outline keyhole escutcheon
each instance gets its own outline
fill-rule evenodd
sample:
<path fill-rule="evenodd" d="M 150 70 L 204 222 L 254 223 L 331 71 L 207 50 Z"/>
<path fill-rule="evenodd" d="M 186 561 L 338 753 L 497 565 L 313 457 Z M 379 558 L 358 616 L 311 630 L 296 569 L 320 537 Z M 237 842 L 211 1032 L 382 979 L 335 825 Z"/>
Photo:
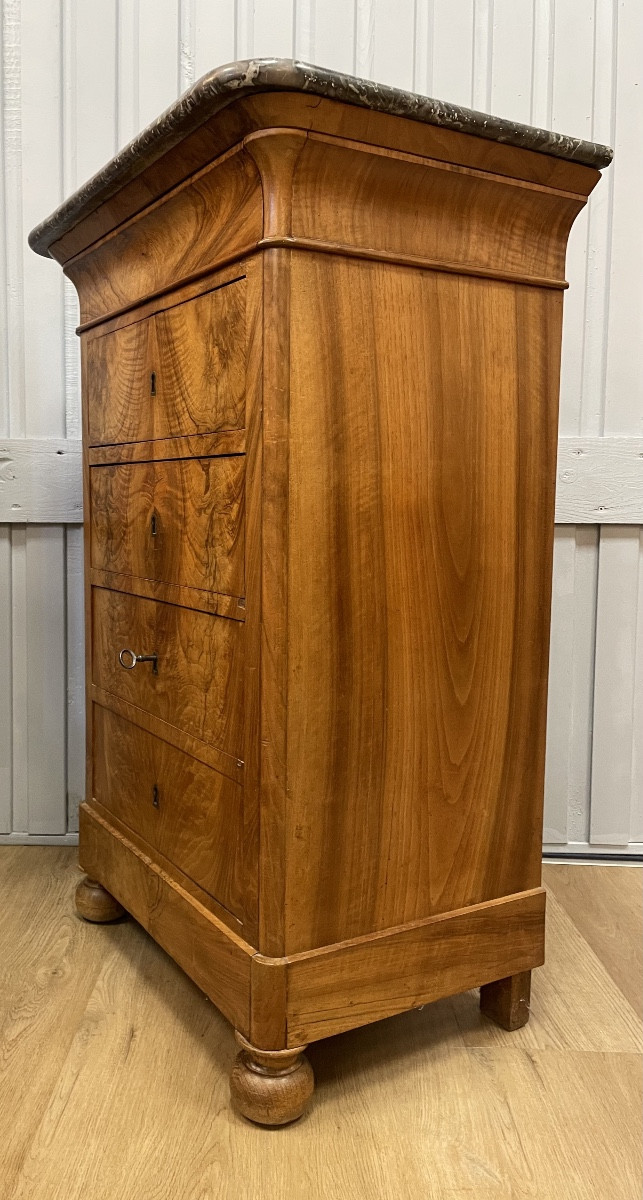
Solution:
<path fill-rule="evenodd" d="M 150 374 L 150 396 L 156 396 L 157 392 L 156 387 L 156 372 L 152 371 Z"/>

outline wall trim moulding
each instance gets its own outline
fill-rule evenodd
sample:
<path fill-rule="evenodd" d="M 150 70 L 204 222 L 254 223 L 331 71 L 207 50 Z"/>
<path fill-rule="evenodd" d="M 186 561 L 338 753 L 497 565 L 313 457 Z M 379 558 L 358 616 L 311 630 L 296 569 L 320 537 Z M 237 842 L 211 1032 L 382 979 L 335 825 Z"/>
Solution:
<path fill-rule="evenodd" d="M 557 524 L 643 524 L 643 438 L 631 437 L 560 437 L 558 444 L 558 454 L 555 520 Z"/>
<path fill-rule="evenodd" d="M 560 437 L 558 444 L 557 482 L 555 524 L 643 525 L 643 437 Z M 83 524 L 81 445 L 80 439 L 30 439 L 0 439 L 0 524 Z"/>
<path fill-rule="evenodd" d="M 0 439 L 0 523 L 14 523 L 83 524 L 81 440 L 49 439 L 39 440 L 23 438 L 19 439 Z"/>

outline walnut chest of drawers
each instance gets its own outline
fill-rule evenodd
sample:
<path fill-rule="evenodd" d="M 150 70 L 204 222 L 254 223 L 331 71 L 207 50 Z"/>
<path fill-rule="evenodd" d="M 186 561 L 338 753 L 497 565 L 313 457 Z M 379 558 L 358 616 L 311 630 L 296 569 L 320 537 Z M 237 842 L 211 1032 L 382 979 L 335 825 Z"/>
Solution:
<path fill-rule="evenodd" d="M 300 64 L 259 60 L 213 71 L 31 235 L 31 245 L 61 263 L 80 296 L 84 425 L 88 758 L 87 799 L 81 810 L 79 912 L 91 921 L 131 912 L 231 1021 L 242 1047 L 231 1078 L 237 1110 L 263 1123 L 284 1123 L 301 1114 L 313 1088 L 305 1044 L 465 989 L 480 987 L 483 1011 L 510 1029 L 528 1019 L 530 969 L 543 962 L 545 900 L 540 873 L 546 695 L 562 300 L 567 232 L 611 155 L 604 147 L 517 126 Z"/>

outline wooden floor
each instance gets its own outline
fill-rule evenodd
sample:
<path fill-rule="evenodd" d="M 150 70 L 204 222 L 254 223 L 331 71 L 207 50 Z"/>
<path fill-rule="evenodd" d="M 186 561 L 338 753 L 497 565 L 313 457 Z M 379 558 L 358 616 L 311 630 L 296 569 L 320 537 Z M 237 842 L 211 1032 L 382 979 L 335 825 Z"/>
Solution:
<path fill-rule="evenodd" d="M 474 992 L 314 1045 L 309 1054 L 318 1081 L 313 1110 L 300 1124 L 277 1132 L 250 1126 L 228 1110 L 227 1077 L 235 1050 L 231 1029 L 196 988 L 132 920 L 106 927 L 88 926 L 72 915 L 72 890 L 78 877 L 74 849 L 0 847 L 0 1200 L 216 1200 L 495 1200 L 641 1200 L 639 1163 L 642 993 L 641 928 L 642 870 L 622 867 L 548 866 L 544 876 L 549 890 L 547 965 L 535 974 L 530 1024 L 508 1035 L 480 1017 Z"/>

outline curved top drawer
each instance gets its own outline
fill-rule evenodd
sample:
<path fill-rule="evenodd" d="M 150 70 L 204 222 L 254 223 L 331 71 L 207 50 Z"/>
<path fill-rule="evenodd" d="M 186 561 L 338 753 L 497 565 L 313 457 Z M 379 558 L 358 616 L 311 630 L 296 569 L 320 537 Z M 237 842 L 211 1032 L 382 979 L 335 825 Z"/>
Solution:
<path fill-rule="evenodd" d="M 89 445 L 107 445 L 243 428 L 245 424 L 246 308 L 246 282 L 245 277 L 149 317 L 84 341 Z"/>

